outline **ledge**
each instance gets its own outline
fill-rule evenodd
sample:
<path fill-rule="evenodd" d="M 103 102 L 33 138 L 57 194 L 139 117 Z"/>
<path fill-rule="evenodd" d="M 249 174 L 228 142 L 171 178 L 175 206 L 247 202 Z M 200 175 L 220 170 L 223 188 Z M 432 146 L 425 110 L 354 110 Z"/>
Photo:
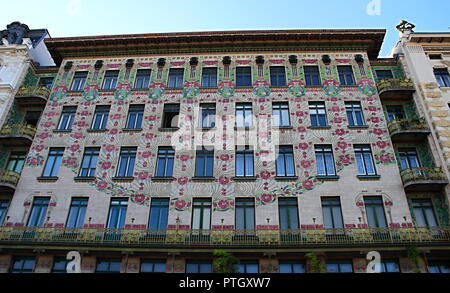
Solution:
<path fill-rule="evenodd" d="M 95 181 L 96 177 L 83 177 L 77 176 L 79 177 L 75 177 L 74 180 L 74 181 L 79 182 L 86 182 Z"/>
<path fill-rule="evenodd" d="M 206 131 L 217 130 L 217 127 L 206 127 L 200 128 L 202 127 L 196 127 L 198 128 L 194 128 L 198 131 Z"/>
<path fill-rule="evenodd" d="M 381 177 L 381 175 L 357 175 L 356 177 L 361 180 L 379 180 Z"/>
<path fill-rule="evenodd" d="M 234 130 L 241 131 L 246 130 L 244 131 L 254 130 L 255 128 L 254 126 L 248 127 L 236 127 L 235 125 Z"/>
<path fill-rule="evenodd" d="M 175 127 L 167 128 L 161 127 L 157 129 L 161 132 L 170 132 L 177 131 L 181 128 L 177 127 Z"/>
<path fill-rule="evenodd" d="M 152 177 L 151 179 L 152 181 L 161 182 L 173 181 L 176 179 L 173 177 Z"/>
<path fill-rule="evenodd" d="M 368 125 L 354 126 L 350 126 L 349 124 L 348 128 L 351 129 L 368 129 L 369 127 Z"/>
<path fill-rule="evenodd" d="M 86 131 L 89 133 L 102 133 L 107 132 L 110 130 L 106 129 L 87 129 Z"/>
<path fill-rule="evenodd" d="M 276 175 L 275 180 L 280 181 L 294 181 L 298 180 L 298 176 L 277 176 Z"/>
<path fill-rule="evenodd" d="M 55 133 L 68 133 L 72 132 L 72 129 L 67 130 L 63 130 L 55 129 L 52 131 Z"/>
<path fill-rule="evenodd" d="M 37 181 L 42 182 L 55 182 L 60 178 L 58 177 L 46 177 L 40 176 L 42 177 L 37 177 Z"/>
<path fill-rule="evenodd" d="M 325 180 L 323 181 L 331 180 L 329 181 L 339 180 L 340 176 L 336 175 L 328 176 L 323 175 L 319 175 L 315 177 L 319 180 Z"/>
<path fill-rule="evenodd" d="M 329 125 L 325 125 L 327 126 L 312 126 L 308 127 L 309 129 L 314 130 L 327 130 L 333 128 Z"/>
<path fill-rule="evenodd" d="M 192 177 L 191 179 L 194 181 L 214 181 L 216 178 L 212 176 L 210 177 Z"/>
<path fill-rule="evenodd" d="M 247 177 L 233 177 L 232 180 L 237 181 L 256 181 L 258 178 L 254 176 L 249 176 Z"/>
<path fill-rule="evenodd" d="M 137 128 L 135 129 L 131 128 L 123 128 L 122 131 L 125 132 L 139 132 L 143 130 L 142 128 Z"/>
<path fill-rule="evenodd" d="M 294 129 L 293 128 L 293 126 L 272 126 L 273 129 L 288 130 Z"/>
<path fill-rule="evenodd" d="M 133 177 L 113 177 L 112 180 L 114 181 L 118 181 L 129 182 L 134 181 L 135 178 Z"/>

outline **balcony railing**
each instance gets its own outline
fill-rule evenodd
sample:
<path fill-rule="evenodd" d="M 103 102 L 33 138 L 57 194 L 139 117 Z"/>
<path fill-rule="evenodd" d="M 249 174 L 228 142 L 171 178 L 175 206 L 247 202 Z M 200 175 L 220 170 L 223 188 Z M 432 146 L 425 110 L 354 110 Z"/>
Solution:
<path fill-rule="evenodd" d="M 18 91 L 16 95 L 16 97 L 19 101 L 23 100 L 27 102 L 39 102 L 43 103 L 47 102 L 51 92 L 51 90 L 44 86 L 22 86 Z"/>
<path fill-rule="evenodd" d="M 16 187 L 20 178 L 20 174 L 17 173 L 13 171 L 5 170 L 0 170 L 0 185 L 3 185 L 11 187 Z"/>
<path fill-rule="evenodd" d="M 436 187 L 440 185 L 444 185 L 448 183 L 446 176 L 440 167 L 421 167 L 419 168 L 405 169 L 401 171 L 401 177 L 405 188 L 410 186 L 417 185 L 431 185 L 431 187 Z"/>
<path fill-rule="evenodd" d="M 388 128 L 392 138 L 400 139 L 404 134 L 407 139 L 414 139 L 414 137 L 411 137 L 411 134 L 415 134 L 420 136 L 423 135 L 427 135 L 431 132 L 425 119 L 421 118 L 416 119 L 402 119 L 394 120 L 388 123 Z"/>
<path fill-rule="evenodd" d="M 24 136 L 28 137 L 32 140 L 37 130 L 35 126 L 27 124 L 5 124 L 1 130 L 0 131 L 0 136 L 6 137 L 11 136 Z"/>
<path fill-rule="evenodd" d="M 405 78 L 391 78 L 387 79 L 383 79 L 377 83 L 377 87 L 379 92 L 380 98 L 411 98 L 411 95 L 415 90 L 413 82 L 409 79 Z"/>
<path fill-rule="evenodd" d="M 169 247 L 174 246 L 201 247 L 266 247 L 321 246 L 365 245 L 382 244 L 391 245 L 396 244 L 400 245 L 416 243 L 433 244 L 445 244 L 450 245 L 450 227 L 416 228 L 380 228 L 328 229 L 298 230 L 146 230 L 122 229 L 61 228 L 8 227 L 0 227 L 0 245 L 9 243 L 13 245 L 22 244 L 73 245 L 120 246 L 124 247 L 145 246 Z"/>

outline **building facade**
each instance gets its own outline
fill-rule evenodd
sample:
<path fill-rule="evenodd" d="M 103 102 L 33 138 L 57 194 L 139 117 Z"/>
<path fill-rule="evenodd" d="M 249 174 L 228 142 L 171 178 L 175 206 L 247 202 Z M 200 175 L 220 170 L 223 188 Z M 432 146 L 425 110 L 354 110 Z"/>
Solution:
<path fill-rule="evenodd" d="M 212 272 L 213 250 L 225 248 L 240 259 L 239 272 L 300 272 L 313 271 L 310 253 L 315 253 L 328 272 L 366 272 L 368 251 L 380 251 L 383 272 L 443 271 L 449 259 L 448 207 L 444 190 L 448 180 L 429 141 L 430 131 L 413 101 L 414 87 L 397 59 L 377 59 L 385 30 L 291 30 L 155 34 L 46 39 L 46 45 L 59 68 L 12 199 L 6 205 L 4 223 L 0 230 L 0 271 L 5 272 L 64 272 L 68 251 L 81 252 L 81 272 Z M 414 166 L 414 147 L 425 157 L 423 165 Z M 402 119 L 412 119 L 421 129 L 407 127 Z M 402 88 L 384 85 L 389 81 L 402 81 Z M 404 115 L 394 112 L 403 106 Z"/>

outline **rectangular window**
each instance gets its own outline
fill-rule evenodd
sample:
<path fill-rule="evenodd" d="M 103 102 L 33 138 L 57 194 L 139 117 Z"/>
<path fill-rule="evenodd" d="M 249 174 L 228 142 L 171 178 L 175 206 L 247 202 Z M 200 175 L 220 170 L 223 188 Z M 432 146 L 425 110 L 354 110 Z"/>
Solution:
<path fill-rule="evenodd" d="M 386 260 L 381 260 L 381 273 L 400 273 L 400 269 L 399 264 L 397 260 L 389 259 L 388 260 L 384 259 Z"/>
<path fill-rule="evenodd" d="M 214 150 L 211 150 L 204 147 L 201 148 L 203 149 L 197 150 L 196 155 L 196 167 L 195 176 L 198 177 L 213 177 L 214 165 Z"/>
<path fill-rule="evenodd" d="M 67 265 L 69 261 L 64 257 L 55 257 L 53 263 L 53 265 L 51 273 L 61 274 L 63 273 L 67 273 Z"/>
<path fill-rule="evenodd" d="M 399 105 L 389 105 L 391 106 L 386 106 L 388 121 L 389 122 L 396 120 L 404 119 L 405 118 L 405 114 L 403 108 L 403 106 Z"/>
<path fill-rule="evenodd" d="M 280 230 L 284 230 L 295 229 L 299 229 L 299 221 L 298 202 L 297 198 L 279 198 L 278 203 L 279 201 Z"/>
<path fill-rule="evenodd" d="M 156 171 L 156 177 L 172 177 L 173 175 L 174 160 L 175 154 L 175 150 L 170 147 L 160 147 L 158 151 L 158 155 Z"/>
<path fill-rule="evenodd" d="M 236 230 L 255 230 L 255 202 L 253 198 L 237 198 L 235 203 L 236 207 L 236 214 L 235 218 L 236 224 Z"/>
<path fill-rule="evenodd" d="M 450 76 L 447 68 L 435 68 L 434 71 L 435 76 L 438 82 L 441 87 L 450 87 Z"/>
<path fill-rule="evenodd" d="M 67 221 L 66 227 L 71 228 L 82 228 L 84 224 L 84 221 L 87 208 L 88 204 L 88 198 L 72 198 L 72 200 L 71 204 Z"/>
<path fill-rule="evenodd" d="M 119 75 L 119 71 L 117 70 L 113 70 L 109 71 L 106 71 L 105 74 L 103 82 L 103 86 L 102 89 L 105 90 L 113 90 L 116 88 L 117 84 L 118 77 Z"/>
<path fill-rule="evenodd" d="M 376 171 L 371 149 L 370 145 L 354 145 L 354 147 L 356 159 L 358 171 L 358 175 L 376 175 Z"/>
<path fill-rule="evenodd" d="M 125 222 L 128 203 L 128 199 L 124 198 L 114 198 L 116 199 L 111 199 L 111 203 L 110 206 L 108 219 L 107 224 L 107 228 L 110 229 L 122 229 L 124 226 Z"/>
<path fill-rule="evenodd" d="M 252 104 L 250 103 L 238 103 L 240 104 L 236 104 L 236 127 L 239 128 L 248 128 L 252 126 L 253 125 Z"/>
<path fill-rule="evenodd" d="M 370 228 L 382 228 L 387 227 L 387 222 L 385 214 L 384 205 L 382 197 L 364 197 L 364 201 L 368 223 Z"/>
<path fill-rule="evenodd" d="M 352 260 L 328 260 L 326 264 L 326 268 L 328 273 L 353 273 L 353 265 Z"/>
<path fill-rule="evenodd" d="M 428 263 L 428 267 L 429 273 L 441 273 L 450 274 L 450 261 L 429 261 Z"/>
<path fill-rule="evenodd" d="M 79 177 L 94 177 L 95 175 L 96 168 L 99 155 L 100 151 L 100 148 L 86 148 L 84 154 L 80 170 Z"/>
<path fill-rule="evenodd" d="M 270 68 L 271 86 L 286 86 L 286 78 L 285 67 L 283 66 L 271 66 Z"/>
<path fill-rule="evenodd" d="M 44 225 L 50 200 L 49 198 L 35 198 L 33 202 L 32 208 L 30 214 L 27 225 L 29 227 L 41 227 Z"/>
<path fill-rule="evenodd" d="M 286 260 L 280 260 L 279 263 L 279 272 L 282 273 L 286 273 L 290 274 L 297 273 L 306 273 L 306 265 L 304 261 L 298 261 L 292 260 L 294 261 Z"/>
<path fill-rule="evenodd" d="M 169 70 L 168 84 L 168 88 L 181 88 L 183 87 L 183 83 L 184 69 L 182 68 L 173 68 Z"/>
<path fill-rule="evenodd" d="M 255 274 L 259 273 L 259 264 L 257 260 L 244 260 L 239 263 L 240 264 L 235 265 L 236 271 L 236 273 L 242 273 Z"/>
<path fill-rule="evenodd" d="M 57 130 L 71 130 L 77 108 L 76 106 L 65 106 L 67 107 L 63 107 L 63 108 L 60 120 L 58 126 Z"/>
<path fill-rule="evenodd" d="M 391 70 L 376 70 L 376 72 L 377 80 L 380 81 L 386 79 L 391 79 L 393 78 L 393 74 Z"/>
<path fill-rule="evenodd" d="M 415 148 L 399 148 L 398 151 L 400 162 L 401 168 L 402 170 L 407 169 L 415 169 L 420 168 L 420 164 L 417 152 Z"/>
<path fill-rule="evenodd" d="M 86 81 L 88 73 L 89 72 L 76 72 L 73 79 L 71 89 L 71 91 L 83 91 Z"/>
<path fill-rule="evenodd" d="M 12 265 L 10 271 L 10 273 L 33 273 L 34 268 L 35 264 L 36 261 L 34 257 L 14 257 L 12 260 Z"/>
<path fill-rule="evenodd" d="M 304 66 L 304 72 L 305 76 L 306 86 L 320 86 L 321 84 L 321 80 L 320 76 L 319 67 L 317 66 Z"/>
<path fill-rule="evenodd" d="M 139 69 L 141 70 L 137 70 L 137 71 L 134 88 L 137 89 L 146 89 L 149 87 L 151 74 L 151 70 L 143 69 Z"/>
<path fill-rule="evenodd" d="M 9 201 L 7 200 L 0 200 L 0 226 L 2 225 L 6 217 L 7 212 L 9 205 Z"/>
<path fill-rule="evenodd" d="M 176 128 L 178 127 L 178 123 L 180 111 L 180 104 L 165 104 L 164 106 L 162 124 L 162 128 Z"/>
<path fill-rule="evenodd" d="M 236 177 L 253 177 L 254 175 L 254 155 L 253 148 L 252 150 L 249 146 L 241 147 L 237 146 L 236 149 Z"/>
<path fill-rule="evenodd" d="M 203 198 L 199 199 L 195 199 L 193 200 L 192 223 L 192 229 L 197 230 L 209 230 L 211 225 L 211 199 L 207 198 Z"/>
<path fill-rule="evenodd" d="M 43 174 L 42 177 L 57 177 L 62 160 L 62 159 L 64 152 L 64 148 L 50 148 L 46 164 L 44 168 Z"/>
<path fill-rule="evenodd" d="M 343 86 L 350 86 L 355 85 L 355 80 L 354 78 L 352 66 L 337 66 L 338 70 L 339 77 L 340 83 Z"/>
<path fill-rule="evenodd" d="M 186 273 L 190 274 L 193 273 L 212 273 L 213 271 L 213 266 L 211 262 L 209 261 L 191 261 L 189 259 L 186 263 Z"/>
<path fill-rule="evenodd" d="M 110 110 L 110 106 L 96 106 L 96 107 L 92 124 L 91 129 L 94 130 L 102 130 L 106 129 L 106 127 Z"/>
<path fill-rule="evenodd" d="M 39 80 L 39 86 L 41 86 L 45 87 L 49 89 L 51 89 L 53 84 L 54 78 L 55 77 L 41 77 Z"/>
<path fill-rule="evenodd" d="M 316 145 L 315 150 L 317 169 L 317 174 L 320 176 L 336 176 L 335 164 L 334 159 L 332 147 L 332 145 L 320 145 L 322 146 L 317 146 Z"/>
<path fill-rule="evenodd" d="M 143 114 L 144 114 L 145 105 L 130 105 L 129 108 L 126 129 L 135 129 L 137 130 L 142 129 Z"/>
<path fill-rule="evenodd" d="M 167 228 L 168 221 L 169 205 L 169 199 L 165 198 L 154 198 L 151 202 L 149 221 L 148 227 L 152 230 L 166 230 Z"/>
<path fill-rule="evenodd" d="M 217 68 L 203 68 L 202 73 L 202 87 L 217 87 Z"/>
<path fill-rule="evenodd" d="M 96 269 L 95 273 L 120 273 L 121 261 L 120 257 L 117 259 L 97 259 Z"/>
<path fill-rule="evenodd" d="M 141 260 L 140 273 L 165 273 L 166 271 L 166 261 L 164 260 Z"/>
<path fill-rule="evenodd" d="M 438 223 L 435 214 L 433 204 L 431 200 L 432 199 L 414 199 L 413 201 L 412 199 L 412 204 L 414 215 L 415 220 L 418 226 L 421 227 L 434 227 L 438 226 Z"/>
<path fill-rule="evenodd" d="M 348 118 L 349 126 L 365 126 L 364 118 L 361 105 L 360 102 L 347 102 L 345 103 L 346 107 L 347 117 Z"/>
<path fill-rule="evenodd" d="M 251 67 L 237 67 L 236 70 L 236 86 L 239 87 L 250 87 L 252 84 Z"/>
<path fill-rule="evenodd" d="M 341 206 L 340 199 L 337 197 L 321 197 L 324 225 L 326 229 L 340 229 L 344 228 L 343 221 Z"/>
<path fill-rule="evenodd" d="M 327 115 L 326 113 L 325 102 L 310 102 L 309 105 L 310 116 L 311 122 L 311 126 L 316 127 L 324 127 L 328 126 Z"/>
<path fill-rule="evenodd" d="M 26 153 L 24 152 L 12 152 L 9 159 L 7 166 L 7 170 L 10 171 L 20 174 L 22 171 L 26 157 Z"/>
<path fill-rule="evenodd" d="M 276 170 L 277 176 L 280 177 L 286 177 L 295 176 L 294 156 L 293 151 L 293 147 L 291 146 L 277 146 Z"/>
<path fill-rule="evenodd" d="M 136 158 L 137 148 L 122 148 L 120 154 L 118 167 L 117 172 L 117 177 L 133 177 L 134 171 L 135 162 Z"/>
<path fill-rule="evenodd" d="M 216 104 L 200 104 L 200 112 L 201 110 L 200 117 L 200 128 L 214 128 L 216 124 L 215 122 L 216 112 Z"/>
<path fill-rule="evenodd" d="M 285 102 L 274 102 L 272 105 L 272 118 L 273 126 L 278 127 L 288 127 L 291 125 L 290 124 L 289 103 Z"/>
<path fill-rule="evenodd" d="M 24 121 L 24 123 L 37 127 L 40 120 L 41 114 L 42 116 L 42 111 L 26 111 Z"/>

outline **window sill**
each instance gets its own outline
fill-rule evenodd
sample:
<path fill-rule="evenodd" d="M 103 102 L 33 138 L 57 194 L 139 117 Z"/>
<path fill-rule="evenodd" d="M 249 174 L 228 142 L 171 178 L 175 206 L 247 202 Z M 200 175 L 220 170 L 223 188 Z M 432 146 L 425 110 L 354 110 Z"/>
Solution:
<path fill-rule="evenodd" d="M 167 87 L 166 90 L 183 90 L 183 87 Z"/>
<path fill-rule="evenodd" d="M 377 180 L 381 178 L 381 175 L 357 175 L 357 178 L 361 180 Z"/>
<path fill-rule="evenodd" d="M 152 177 L 151 180 L 157 182 L 164 182 L 173 181 L 176 179 L 173 177 Z"/>
<path fill-rule="evenodd" d="M 106 93 L 113 93 L 117 90 L 115 89 L 99 89 L 99 92 Z"/>
<path fill-rule="evenodd" d="M 69 90 L 68 89 L 67 94 L 78 94 L 79 93 L 80 94 L 84 92 L 84 88 L 83 90 Z"/>
<path fill-rule="evenodd" d="M 37 180 L 40 182 L 55 182 L 60 178 L 58 177 L 46 177 L 40 176 L 42 177 L 37 177 Z"/>
<path fill-rule="evenodd" d="M 254 126 L 248 127 L 239 127 L 235 126 L 234 129 L 234 130 L 241 131 L 246 130 L 244 131 L 254 130 L 255 128 Z"/>
<path fill-rule="evenodd" d="M 195 129 L 198 131 L 206 131 L 217 130 L 217 127 L 199 127 Z"/>
<path fill-rule="evenodd" d="M 134 181 L 135 178 L 133 177 L 113 177 L 112 180 L 115 181 L 129 182 Z"/>
<path fill-rule="evenodd" d="M 290 130 L 294 128 L 291 126 L 274 126 L 271 128 L 275 129 L 286 130 Z"/>
<path fill-rule="evenodd" d="M 369 127 L 368 125 L 354 126 L 350 126 L 349 124 L 348 128 L 351 129 L 368 129 Z"/>
<path fill-rule="evenodd" d="M 95 181 L 96 177 L 83 177 L 77 176 L 79 177 L 75 177 L 74 180 L 74 181 L 79 182 L 86 182 Z"/>
<path fill-rule="evenodd" d="M 129 128 L 125 128 L 121 130 L 124 132 L 139 132 L 143 130 L 142 128 L 135 128 L 137 129 Z"/>
<path fill-rule="evenodd" d="M 257 179 L 257 177 L 253 176 L 250 176 L 246 177 L 233 177 L 232 180 L 237 181 L 256 181 Z"/>
<path fill-rule="evenodd" d="M 280 181 L 294 181 L 298 180 L 298 176 L 277 176 L 276 175 L 275 180 Z"/>
<path fill-rule="evenodd" d="M 329 176 L 322 175 L 318 175 L 315 177 L 319 180 L 331 180 L 329 181 L 334 180 L 339 180 L 340 176 L 335 175 Z"/>
<path fill-rule="evenodd" d="M 306 88 L 321 88 L 325 87 L 321 84 L 317 85 L 305 85 Z"/>
<path fill-rule="evenodd" d="M 212 177 L 192 177 L 192 180 L 195 181 L 213 181 L 217 178 L 210 176 Z"/>
<path fill-rule="evenodd" d="M 162 127 L 157 129 L 161 132 L 170 132 L 177 131 L 181 128 L 177 127 L 172 127 L 168 128 Z"/>
<path fill-rule="evenodd" d="M 90 133 L 102 133 L 107 132 L 110 130 L 106 129 L 87 129 L 87 132 Z"/>
<path fill-rule="evenodd" d="M 54 128 L 53 133 L 68 133 L 72 132 L 72 129 L 65 130 L 55 129 Z"/>
<path fill-rule="evenodd" d="M 333 128 L 329 125 L 325 125 L 327 126 L 312 126 L 308 127 L 309 129 L 314 130 L 329 129 Z"/>

